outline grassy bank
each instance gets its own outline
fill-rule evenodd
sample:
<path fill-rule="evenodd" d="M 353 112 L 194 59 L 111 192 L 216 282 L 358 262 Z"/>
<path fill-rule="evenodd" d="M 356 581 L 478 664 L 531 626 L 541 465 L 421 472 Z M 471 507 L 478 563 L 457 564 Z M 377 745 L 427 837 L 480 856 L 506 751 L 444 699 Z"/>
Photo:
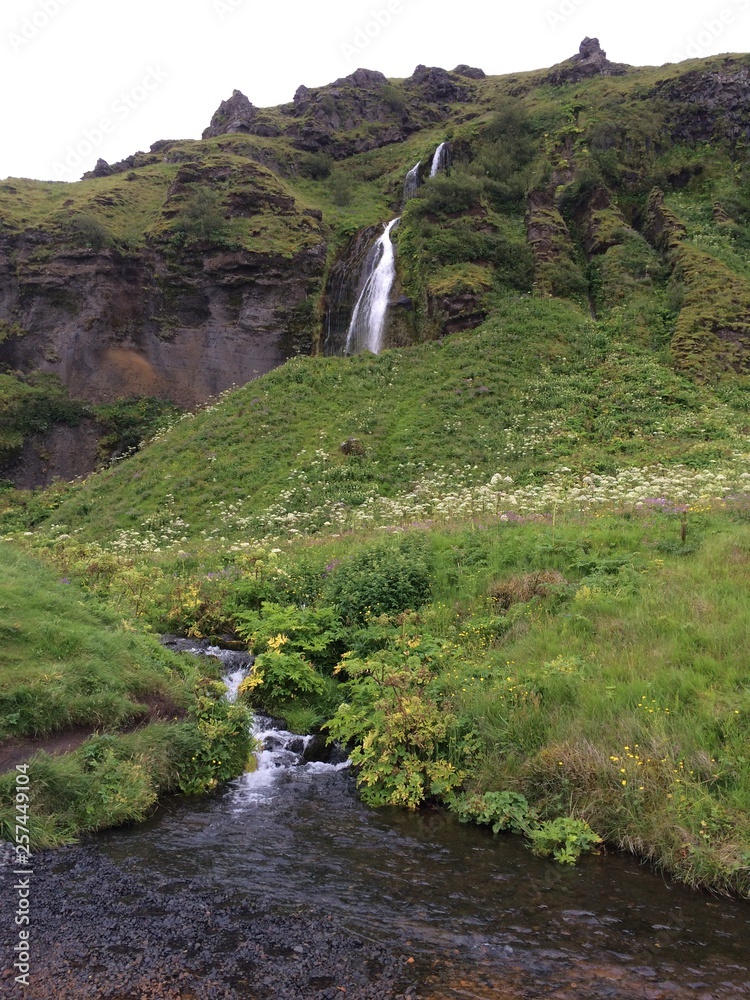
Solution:
<path fill-rule="evenodd" d="M 596 837 L 648 859 L 681 881 L 715 890 L 750 896 L 750 688 L 744 639 L 748 631 L 750 535 L 746 494 L 679 504 L 656 497 L 637 506 L 620 499 L 589 513 L 565 508 L 520 517 L 489 511 L 469 523 L 419 526 L 385 533 L 369 530 L 300 538 L 278 550 L 198 542 L 186 551 L 114 556 L 109 578 L 91 576 L 81 542 L 59 542 L 54 557 L 134 615 L 118 583 L 124 560 L 154 583 L 137 614 L 153 626 L 203 634 L 231 628 L 244 637 L 259 659 L 242 695 L 246 703 L 284 716 L 301 731 L 319 725 L 352 748 L 363 796 L 368 803 L 415 806 L 440 801 L 470 818 L 520 832 L 571 860 L 583 829 L 585 846 L 593 846 Z"/>
<path fill-rule="evenodd" d="M 4 542 L 0 562 L 0 634 L 3 643 L 0 664 L 0 742 L 31 736 L 48 735 L 76 728 L 93 734 L 76 752 L 55 758 L 42 751 L 29 764 L 31 832 L 34 846 L 49 846 L 68 841 L 79 833 L 144 818 L 159 795 L 168 791 L 201 792 L 244 770 L 250 750 L 246 711 L 224 703 L 218 668 L 169 653 L 155 639 L 119 618 L 89 591 Z M 0 833 L 12 840 L 15 772 L 0 778 Z"/>

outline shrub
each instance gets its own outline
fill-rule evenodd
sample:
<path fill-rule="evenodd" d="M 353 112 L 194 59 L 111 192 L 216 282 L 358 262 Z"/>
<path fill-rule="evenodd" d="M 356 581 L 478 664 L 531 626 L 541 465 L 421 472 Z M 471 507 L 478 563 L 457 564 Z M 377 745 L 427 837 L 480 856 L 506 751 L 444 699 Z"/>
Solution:
<path fill-rule="evenodd" d="M 429 573 L 422 542 L 418 539 L 406 539 L 399 544 L 382 543 L 365 548 L 340 566 L 332 575 L 324 593 L 327 601 L 338 609 L 343 619 L 351 623 L 364 622 L 369 615 L 392 614 L 421 607 L 430 597 Z"/>
<path fill-rule="evenodd" d="M 191 760 L 180 775 L 179 788 L 184 794 L 201 794 L 242 773 L 245 769 L 255 744 L 250 734 L 250 717 L 246 708 L 240 704 L 232 704 L 227 701 L 225 687 L 222 683 L 203 678 L 196 686 L 194 701 L 189 713 L 196 741 L 195 750 Z"/>
<path fill-rule="evenodd" d="M 406 100 L 403 92 L 397 86 L 387 83 L 382 86 L 381 95 L 384 102 L 392 111 L 399 113 L 403 112 L 406 106 Z"/>
<path fill-rule="evenodd" d="M 283 645 L 285 653 L 302 653 L 317 665 L 333 668 L 343 651 L 339 641 L 342 635 L 342 626 L 336 610 L 330 607 L 310 608 L 298 608 L 292 605 L 283 606 L 272 602 L 263 602 L 260 612 L 245 612 L 238 615 L 237 633 L 247 640 L 252 651 L 258 654 L 266 653 L 276 646 Z M 284 643 L 278 644 L 278 637 L 284 637 Z"/>
<path fill-rule="evenodd" d="M 530 806 L 525 796 L 516 792 L 504 791 L 506 792 L 488 792 L 482 795 L 462 796 L 455 801 L 453 807 L 462 823 L 473 822 L 482 825 L 491 825 L 493 834 L 503 831 L 529 835 L 537 816 Z"/>
<path fill-rule="evenodd" d="M 353 187 L 352 182 L 348 175 L 340 170 L 336 170 L 331 175 L 329 179 L 329 187 L 332 199 L 337 206 L 347 206 L 352 202 L 353 194 Z"/>
<path fill-rule="evenodd" d="M 482 180 L 462 171 L 455 170 L 450 174 L 440 174 L 425 182 L 411 201 L 410 207 L 412 212 L 418 216 L 425 215 L 446 216 L 466 212 L 478 205 L 484 188 Z"/>
<path fill-rule="evenodd" d="M 313 665 L 300 652 L 293 650 L 286 651 L 286 636 L 278 635 L 270 640 L 270 649 L 257 657 L 252 671 L 240 687 L 240 694 L 255 705 L 272 711 L 281 709 L 286 701 L 296 699 L 299 695 L 316 696 L 322 695 L 326 688 L 325 680 L 315 669 Z"/>
<path fill-rule="evenodd" d="M 189 236 L 195 239 L 214 240 L 221 236 L 225 225 L 225 220 L 221 205 L 221 200 L 217 192 L 210 188 L 200 187 L 186 202 L 179 219 L 179 228 Z"/>
<path fill-rule="evenodd" d="M 112 239 L 106 227 L 95 217 L 86 213 L 81 213 L 71 217 L 65 224 L 65 229 L 69 239 L 77 245 L 98 251 L 110 245 Z"/>
<path fill-rule="evenodd" d="M 306 154 L 301 158 L 299 165 L 299 172 L 303 177 L 315 180 L 321 180 L 327 178 L 331 173 L 334 161 L 332 155 L 319 151 Z"/>
<path fill-rule="evenodd" d="M 435 659 L 442 651 L 440 642 L 404 630 L 404 635 L 393 637 L 389 647 L 362 659 L 346 654 L 337 670 L 350 678 L 345 685 L 349 700 L 340 705 L 335 715 L 326 725 L 331 737 L 353 747 L 349 758 L 358 770 L 358 782 L 363 800 L 373 805 L 398 805 L 415 808 L 427 799 L 443 799 L 452 795 L 466 777 L 466 772 L 456 765 L 467 759 L 476 744 L 472 733 L 458 737 L 458 720 L 431 688 L 435 677 Z"/>
<path fill-rule="evenodd" d="M 569 817 L 561 817 L 551 821 L 547 821 L 530 832 L 533 853 L 543 857 L 551 856 L 561 864 L 574 864 L 582 853 L 588 852 L 595 846 L 602 843 L 602 838 L 597 835 L 585 821 Z"/>

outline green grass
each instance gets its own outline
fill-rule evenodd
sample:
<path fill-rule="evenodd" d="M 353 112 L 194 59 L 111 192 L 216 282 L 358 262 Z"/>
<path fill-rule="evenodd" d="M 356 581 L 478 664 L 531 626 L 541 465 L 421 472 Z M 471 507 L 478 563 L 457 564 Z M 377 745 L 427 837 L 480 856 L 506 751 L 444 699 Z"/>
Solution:
<path fill-rule="evenodd" d="M 474 546 L 487 562 L 472 574 L 478 595 L 462 607 L 478 615 L 487 580 L 509 580 L 531 570 L 556 568 L 570 584 L 551 598 L 518 603 L 505 612 L 507 630 L 500 641 L 489 642 L 477 631 L 472 665 L 460 667 L 448 683 L 453 710 L 481 733 L 482 750 L 470 788 L 481 791 L 511 789 L 525 793 L 534 806 L 549 816 L 564 811 L 584 818 L 608 842 L 650 858 L 688 883 L 750 894 L 747 860 L 750 847 L 750 773 L 747 766 L 750 683 L 743 637 L 748 628 L 750 536 L 747 524 L 727 522 L 723 514 L 698 516 L 692 546 L 680 546 L 678 518 L 617 519 L 544 527 L 521 526 Z M 443 601 L 455 600 L 455 587 L 442 585 L 438 592 Z M 464 641 L 471 640 L 471 625 L 461 624 Z"/>
<path fill-rule="evenodd" d="M 110 542 L 118 530 L 158 532 L 171 524 L 175 539 L 197 540 L 204 533 L 250 540 L 269 519 L 276 524 L 284 513 L 307 516 L 319 509 L 318 528 L 325 531 L 325 511 L 338 501 L 355 513 L 368 496 L 404 496 L 426 475 L 447 477 L 456 483 L 486 482 L 495 472 L 509 473 L 519 483 L 542 483 L 561 465 L 575 473 L 614 473 L 619 468 L 661 462 L 698 468 L 727 459 L 743 448 L 749 389 L 747 378 L 712 387 L 700 386 L 674 370 L 667 359 L 635 345 L 610 340 L 605 331 L 570 303 L 521 297 L 499 299 L 493 317 L 475 331 L 409 349 L 353 358 L 300 358 L 225 397 L 219 404 L 180 422 L 141 453 L 76 487 L 52 514 L 56 529 Z M 365 457 L 344 457 L 339 444 L 352 435 L 363 442 Z"/>
<path fill-rule="evenodd" d="M 216 661 L 199 662 L 166 651 L 154 636 L 119 618 L 90 592 L 4 541 L 0 563 L 0 741 L 26 736 L 43 736 L 77 727 L 93 734 L 74 752 L 52 757 L 42 749 L 30 759 L 27 769 L 29 832 L 33 848 L 44 848 L 70 842 L 83 833 L 145 819 L 161 794 L 179 790 L 190 795 L 206 791 L 244 771 L 252 748 L 247 711 L 225 701 Z M 14 841 L 16 809 L 16 770 L 0 777 L 0 837 Z"/>
<path fill-rule="evenodd" d="M 194 726 L 188 723 L 172 724 L 162 722 L 151 724 L 125 736 L 95 736 L 74 752 L 55 757 L 40 751 L 30 762 L 26 771 L 29 781 L 23 785 L 30 795 L 28 831 L 32 850 L 43 849 L 73 842 L 82 834 L 134 822 L 141 822 L 150 814 L 159 796 L 178 789 L 181 773 L 192 756 L 199 751 L 200 740 Z M 16 771 L 0 777 L 0 835 L 11 842 L 15 841 L 16 811 L 10 803 L 16 793 Z"/>
<path fill-rule="evenodd" d="M 45 734 L 75 726 L 97 729 L 118 727 L 146 714 L 149 701 L 180 713 L 187 705 L 190 694 L 186 677 L 181 674 L 181 661 L 159 646 L 157 639 L 124 630 L 120 622 L 80 587 L 4 542 L 0 567 L 0 632 L 3 652 L 0 662 L 0 737 Z"/>

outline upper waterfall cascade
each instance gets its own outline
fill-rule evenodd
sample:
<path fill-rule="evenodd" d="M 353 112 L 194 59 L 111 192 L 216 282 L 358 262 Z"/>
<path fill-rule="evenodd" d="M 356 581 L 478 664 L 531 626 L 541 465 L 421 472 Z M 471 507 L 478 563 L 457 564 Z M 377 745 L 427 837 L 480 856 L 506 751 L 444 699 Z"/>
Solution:
<path fill-rule="evenodd" d="M 361 292 L 354 309 L 346 340 L 345 353 L 354 354 L 367 350 L 377 354 L 382 348 L 383 337 L 390 293 L 395 277 L 395 252 L 391 237 L 391 233 L 400 220 L 400 216 L 386 224 L 383 233 L 374 245 L 368 257 L 366 265 L 366 278 Z"/>
<path fill-rule="evenodd" d="M 421 165 L 421 160 L 407 173 L 404 184 L 403 200 L 406 202 L 415 195 L 419 185 L 419 169 Z"/>
<path fill-rule="evenodd" d="M 448 164 L 448 158 L 449 146 L 448 142 L 442 142 L 437 148 L 433 158 L 430 172 L 430 176 L 433 177 L 446 168 Z"/>
<path fill-rule="evenodd" d="M 399 216 L 386 224 L 383 232 L 374 243 L 367 256 L 362 275 L 361 290 L 357 299 L 346 334 L 344 349 L 344 354 L 356 354 L 367 350 L 378 355 L 383 347 L 389 302 L 396 274 L 395 250 L 390 236 L 400 220 Z M 408 172 L 404 180 L 403 197 L 404 204 L 416 194 L 420 183 L 419 171 L 423 161 L 419 161 Z M 430 174 L 431 178 L 448 167 L 449 143 L 444 141 L 436 149 L 432 159 Z M 327 334 L 327 342 L 331 340 L 330 328 Z"/>

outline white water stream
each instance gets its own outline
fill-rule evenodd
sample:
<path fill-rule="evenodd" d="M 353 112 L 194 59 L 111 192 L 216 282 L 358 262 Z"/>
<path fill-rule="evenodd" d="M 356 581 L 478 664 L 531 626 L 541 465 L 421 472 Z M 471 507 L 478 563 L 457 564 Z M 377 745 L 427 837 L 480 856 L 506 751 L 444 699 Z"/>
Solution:
<path fill-rule="evenodd" d="M 443 141 L 437 148 L 433 158 L 430 173 L 430 177 L 436 176 L 440 171 L 445 169 L 447 165 L 448 151 L 448 143 Z"/>
<path fill-rule="evenodd" d="M 251 731 L 258 745 L 255 770 L 248 771 L 230 784 L 232 813 L 241 813 L 250 806 L 272 801 L 273 787 L 279 780 L 288 779 L 294 774 L 304 777 L 340 771 L 349 767 L 350 763 L 338 747 L 333 748 L 334 763 L 306 759 L 306 752 L 315 738 L 311 735 L 302 735 L 280 728 L 277 720 L 255 713 Z M 232 651 L 209 645 L 204 641 L 169 637 L 164 643 L 170 648 L 195 655 L 212 657 L 221 661 L 225 669 L 223 681 L 227 689 L 226 699 L 232 703 L 236 700 L 240 685 L 252 668 L 253 657 L 246 653 Z"/>
<path fill-rule="evenodd" d="M 419 171 L 421 160 L 407 173 L 405 180 L 403 197 L 405 202 L 415 195 L 419 186 Z"/>
<path fill-rule="evenodd" d="M 366 279 L 355 307 L 347 334 L 345 349 L 345 354 L 356 354 L 367 350 L 377 355 L 382 348 L 384 330 L 390 295 L 395 277 L 395 252 L 391 237 L 391 233 L 400 220 L 400 216 L 385 225 L 383 233 L 376 243 L 368 256 L 366 267 Z"/>

